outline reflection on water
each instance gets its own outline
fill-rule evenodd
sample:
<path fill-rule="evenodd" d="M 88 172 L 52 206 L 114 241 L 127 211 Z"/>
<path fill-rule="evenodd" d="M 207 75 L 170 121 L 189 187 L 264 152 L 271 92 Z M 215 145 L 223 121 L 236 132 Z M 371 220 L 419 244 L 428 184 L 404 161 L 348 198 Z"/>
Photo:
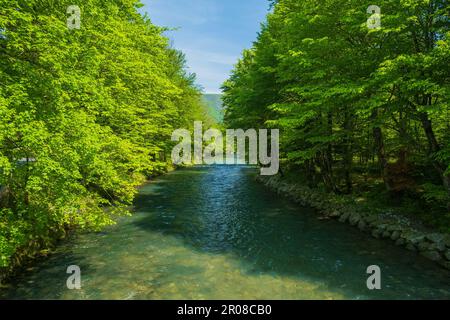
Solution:
<path fill-rule="evenodd" d="M 62 244 L 54 255 L 25 272 L 0 295 L 5 298 L 48 299 L 374 299 L 437 299 L 450 298 L 449 273 L 417 255 L 381 240 L 375 240 L 346 225 L 333 221 L 319 221 L 311 211 L 279 198 L 253 180 L 254 169 L 243 167 L 218 166 L 178 170 L 143 187 L 135 204 L 136 212 L 134 216 L 121 219 L 118 224 L 101 233 L 82 234 Z M 71 264 L 80 265 L 82 273 L 82 290 L 67 290 L 66 285 L 66 268 Z M 366 286 L 366 267 L 376 264 L 382 269 L 382 290 L 369 291 Z"/>

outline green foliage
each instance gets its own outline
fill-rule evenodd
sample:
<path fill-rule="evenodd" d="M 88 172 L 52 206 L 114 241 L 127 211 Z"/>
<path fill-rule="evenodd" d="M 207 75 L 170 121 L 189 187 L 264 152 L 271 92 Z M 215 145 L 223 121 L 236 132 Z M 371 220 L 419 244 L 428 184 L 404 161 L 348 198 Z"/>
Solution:
<path fill-rule="evenodd" d="M 445 207 L 448 195 L 446 189 L 441 186 L 435 185 L 430 183 L 422 184 L 422 189 L 423 187 L 424 191 L 422 196 L 425 201 L 433 203 L 439 203 L 443 206 Z"/>
<path fill-rule="evenodd" d="M 194 120 L 206 116 L 200 92 L 194 84 L 195 78 L 186 72 L 184 55 L 170 47 L 168 39 L 162 35 L 163 29 L 154 25 L 136 10 L 143 5 L 136 0 L 87 0 L 78 2 L 81 9 L 81 29 L 68 30 L 66 10 L 74 1 L 32 0 L 0 0 L 0 184 L 1 188 L 0 233 L 0 268 L 16 264 L 25 256 L 32 255 L 49 246 L 57 239 L 64 237 L 69 228 L 97 229 L 114 222 L 114 216 L 128 214 L 127 208 L 132 202 L 137 186 L 150 176 L 166 169 L 168 163 L 163 154 L 170 154 L 172 144 L 170 140 L 173 130 L 181 127 L 190 128 Z"/>
<path fill-rule="evenodd" d="M 223 122 L 223 111 L 222 107 L 223 103 L 222 100 L 222 96 L 219 94 L 204 94 L 203 96 L 203 100 L 204 100 L 207 106 L 208 112 L 216 123 L 220 123 Z"/>
<path fill-rule="evenodd" d="M 314 186 L 338 193 L 350 193 L 370 182 L 375 185 L 383 181 L 388 192 L 397 197 L 412 192 L 421 195 L 425 190 L 419 186 L 426 183 L 443 186 L 444 193 L 439 192 L 439 205 L 433 191 L 425 192 L 424 197 L 442 210 L 441 201 L 450 202 L 450 117 L 450 67 L 450 4 L 443 0 L 381 0 L 376 3 L 382 10 L 381 29 L 369 29 L 366 23 L 368 2 L 359 0 L 279 0 L 274 3 L 274 11 L 269 15 L 254 46 L 245 52 L 230 77 L 224 84 L 225 120 L 228 127 L 276 127 L 281 129 L 281 153 L 284 170 L 292 170 Z M 436 174 L 428 175 L 428 169 L 435 170 Z"/>

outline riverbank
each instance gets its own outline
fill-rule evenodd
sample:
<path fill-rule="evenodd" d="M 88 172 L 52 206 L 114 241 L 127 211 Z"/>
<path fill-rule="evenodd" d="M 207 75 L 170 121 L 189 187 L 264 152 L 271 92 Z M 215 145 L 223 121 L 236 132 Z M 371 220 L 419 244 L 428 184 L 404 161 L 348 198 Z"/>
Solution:
<path fill-rule="evenodd" d="M 46 257 L 53 253 L 61 241 L 63 241 L 69 237 L 75 232 L 80 231 L 80 230 L 67 227 L 65 231 L 55 232 L 54 236 L 51 239 L 44 242 L 37 239 L 20 248 L 20 249 L 15 252 L 14 257 L 11 262 L 7 267 L 0 267 L 0 287 L 12 277 L 13 277 L 25 269 L 30 267 L 38 260 Z M 167 166 L 159 168 L 155 173 L 147 177 L 144 183 L 135 189 L 137 190 L 147 184 L 157 177 L 168 173 L 177 169 L 169 163 Z"/>
<path fill-rule="evenodd" d="M 386 239 L 408 250 L 416 252 L 426 258 L 435 262 L 444 268 L 450 270 L 450 235 L 436 232 L 425 227 L 418 222 L 393 212 L 380 212 L 375 208 L 361 208 L 356 199 L 349 196 L 339 196 L 314 190 L 309 187 L 286 181 L 279 175 L 275 176 L 257 176 L 257 180 L 278 193 L 289 198 L 295 202 L 305 206 L 313 207 L 320 215 L 319 219 L 335 219 L 343 223 L 347 223 L 364 232 L 369 234 L 375 238 Z"/>

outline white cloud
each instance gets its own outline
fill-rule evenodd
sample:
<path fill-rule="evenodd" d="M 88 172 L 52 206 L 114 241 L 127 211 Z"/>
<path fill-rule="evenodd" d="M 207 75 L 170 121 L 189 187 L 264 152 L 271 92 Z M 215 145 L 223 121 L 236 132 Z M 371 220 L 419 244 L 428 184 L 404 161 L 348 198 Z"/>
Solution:
<path fill-rule="evenodd" d="M 185 53 L 189 71 L 197 74 L 197 82 L 204 87 L 206 92 L 217 93 L 222 83 L 229 77 L 231 69 L 241 55 L 243 49 L 250 47 L 256 37 L 256 33 L 259 29 L 259 22 L 263 21 L 266 11 L 267 1 L 259 0 L 141 0 L 146 6 L 141 10 L 147 12 L 153 23 L 171 28 L 179 28 L 175 31 L 169 31 L 165 33 L 172 41 L 174 47 Z"/>

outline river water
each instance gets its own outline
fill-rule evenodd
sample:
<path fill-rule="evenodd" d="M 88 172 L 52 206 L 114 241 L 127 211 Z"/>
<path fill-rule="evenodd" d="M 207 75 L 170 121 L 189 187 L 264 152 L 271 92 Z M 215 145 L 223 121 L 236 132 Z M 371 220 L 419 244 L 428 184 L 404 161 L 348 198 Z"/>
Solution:
<path fill-rule="evenodd" d="M 135 203 L 135 214 L 131 217 L 120 218 L 118 224 L 98 233 L 79 234 L 61 244 L 54 254 L 25 271 L 0 293 L 0 297 L 10 299 L 425 299 L 450 299 L 450 273 L 413 253 L 397 247 L 387 241 L 374 239 L 347 225 L 334 221 L 319 221 L 311 209 L 301 207 L 272 193 L 254 180 L 256 169 L 237 166 L 215 166 L 181 169 L 161 177 L 142 187 Z M 69 290 L 66 286 L 66 270 L 69 265 L 77 265 L 81 268 L 82 290 Z M 368 290 L 366 268 L 371 265 L 378 265 L 381 269 L 381 290 Z"/>

